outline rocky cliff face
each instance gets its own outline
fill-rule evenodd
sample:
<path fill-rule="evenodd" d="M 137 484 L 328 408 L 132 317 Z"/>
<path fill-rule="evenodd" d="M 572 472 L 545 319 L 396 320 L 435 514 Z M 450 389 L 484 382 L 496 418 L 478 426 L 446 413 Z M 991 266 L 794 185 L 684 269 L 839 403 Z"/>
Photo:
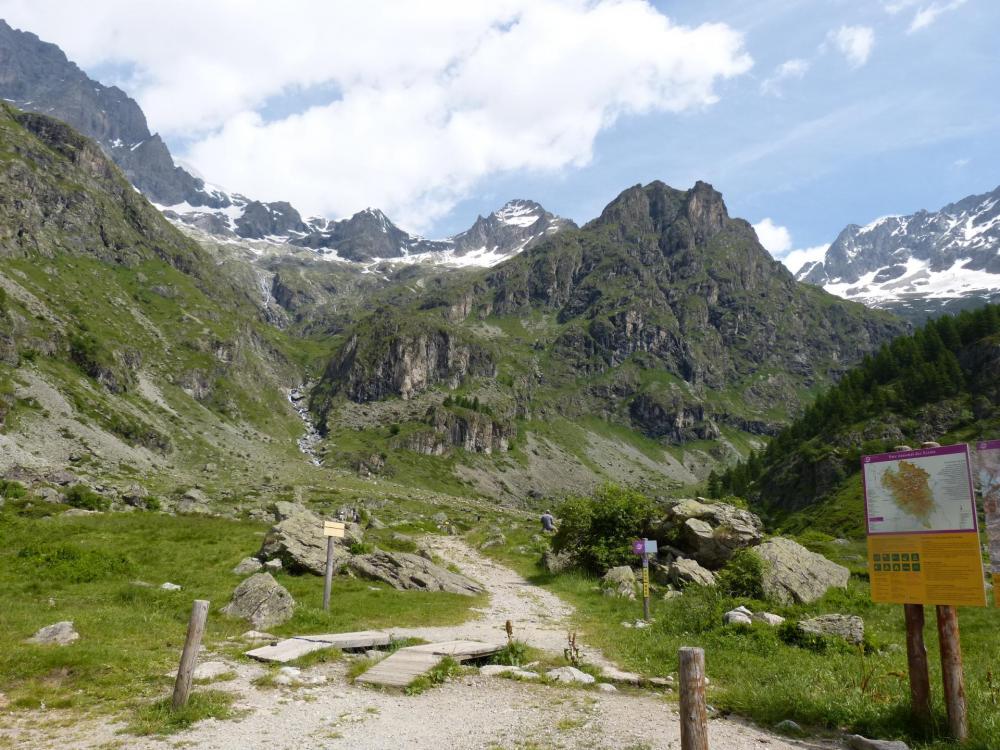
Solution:
<path fill-rule="evenodd" d="M 517 435 L 516 425 L 510 420 L 497 419 L 491 415 L 467 409 L 453 409 L 440 406 L 430 408 L 423 422 L 428 425 L 428 429 L 419 429 L 396 441 L 398 447 L 427 455 L 444 455 L 454 447 L 470 452 L 488 454 L 507 451 Z"/>

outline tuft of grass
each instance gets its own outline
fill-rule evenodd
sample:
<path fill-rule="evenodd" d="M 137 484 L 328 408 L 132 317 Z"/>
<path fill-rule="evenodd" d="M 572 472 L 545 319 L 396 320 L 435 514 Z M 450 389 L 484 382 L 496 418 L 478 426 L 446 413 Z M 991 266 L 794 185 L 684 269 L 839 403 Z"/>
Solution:
<path fill-rule="evenodd" d="M 378 663 L 378 660 L 366 658 L 353 660 L 348 666 L 346 672 L 346 677 L 349 682 L 353 682 L 355 679 L 363 674 L 376 664 Z"/>
<path fill-rule="evenodd" d="M 406 695 L 419 695 L 434 686 L 442 684 L 452 677 L 460 673 L 463 668 L 457 661 L 450 657 L 446 657 L 425 674 L 418 677 L 409 684 L 404 690 Z"/>
<path fill-rule="evenodd" d="M 235 716 L 232 705 L 236 697 L 233 693 L 217 690 L 206 690 L 192 693 L 186 706 L 178 711 L 172 710 L 170 697 L 138 707 L 126 727 L 128 733 L 142 736 L 155 735 L 167 735 L 182 731 L 205 719 L 227 720 Z"/>
<path fill-rule="evenodd" d="M 288 663 L 288 666 L 292 666 L 300 668 L 305 668 L 319 664 L 332 663 L 342 660 L 344 656 L 343 651 L 338 648 L 329 648 L 308 653 Z"/>

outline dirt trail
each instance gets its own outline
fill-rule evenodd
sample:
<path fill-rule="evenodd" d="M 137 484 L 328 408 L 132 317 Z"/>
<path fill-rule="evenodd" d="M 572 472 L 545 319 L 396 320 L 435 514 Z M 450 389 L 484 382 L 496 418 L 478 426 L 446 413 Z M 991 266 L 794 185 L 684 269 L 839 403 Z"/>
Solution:
<path fill-rule="evenodd" d="M 167 746 L 220 750 L 440 750 L 564 750 L 604 748 L 611 750 L 680 750 L 676 705 L 659 694 L 635 691 L 607 693 L 518 682 L 474 674 L 461 677 L 416 697 L 352 686 L 346 681 L 344 663 L 314 666 L 305 673 L 326 676 L 327 682 L 319 687 L 289 689 L 258 689 L 251 681 L 265 672 L 262 665 L 235 663 L 236 679 L 212 685 L 239 694 L 235 707 L 246 715 L 234 721 L 206 721 L 165 741 L 119 735 L 120 726 L 90 722 L 48 729 L 59 724 L 36 715 L 26 717 L 37 728 L 14 730 L 15 746 L 39 748 L 128 748 L 132 750 L 161 750 Z M 547 591 L 534 587 L 514 572 L 482 556 L 458 538 L 434 538 L 436 552 L 488 587 L 492 598 L 476 619 L 458 626 L 393 629 L 394 634 L 435 640 L 466 638 L 503 642 L 503 622 L 513 620 L 516 637 L 540 648 L 561 653 L 572 608 Z M 786 750 L 831 747 L 779 738 L 734 719 L 713 719 L 708 726 L 713 750 Z M 587 662 L 608 664 L 599 651 L 584 647 Z"/>

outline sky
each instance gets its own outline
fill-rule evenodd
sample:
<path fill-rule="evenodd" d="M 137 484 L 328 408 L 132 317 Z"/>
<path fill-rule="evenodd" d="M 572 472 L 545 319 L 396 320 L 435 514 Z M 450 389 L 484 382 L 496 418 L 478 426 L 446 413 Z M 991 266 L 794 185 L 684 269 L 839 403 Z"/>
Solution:
<path fill-rule="evenodd" d="M 327 0 L 175 0 L 158 3 L 117 0 L 0 0 L 0 18 L 58 45 L 92 77 L 132 94 L 178 159 L 208 181 L 261 200 L 288 200 L 305 214 L 342 218 L 368 206 L 379 207 L 402 228 L 436 238 L 457 232 L 512 198 L 528 198 L 580 223 L 590 220 L 625 187 L 658 179 L 681 189 L 703 179 L 723 192 L 730 214 L 753 222 L 763 245 L 792 270 L 821 255 L 845 224 L 865 224 L 879 216 L 932 209 L 1000 185 L 999 3 L 994 0 L 646 0 Z"/>

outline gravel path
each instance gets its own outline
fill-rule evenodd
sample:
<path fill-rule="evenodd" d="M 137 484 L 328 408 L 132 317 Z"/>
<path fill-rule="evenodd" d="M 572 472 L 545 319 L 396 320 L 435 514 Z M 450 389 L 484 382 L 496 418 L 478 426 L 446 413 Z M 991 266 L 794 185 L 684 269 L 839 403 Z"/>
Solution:
<path fill-rule="evenodd" d="M 344 663 L 318 665 L 303 672 L 308 676 L 323 675 L 327 681 L 319 687 L 260 689 L 250 683 L 264 672 L 262 665 L 235 663 L 236 679 L 212 685 L 238 694 L 236 707 L 246 714 L 236 721 L 206 721 L 168 740 L 122 736 L 118 725 L 86 723 L 60 728 L 53 717 L 28 716 L 0 733 L 14 740 L 15 747 L 52 748 L 124 748 L 139 750 L 162 750 L 167 747 L 192 747 L 207 750 L 420 750 L 537 750 L 606 748 L 616 750 L 680 750 L 676 705 L 661 694 L 631 690 L 609 693 L 558 686 L 545 686 L 471 674 L 414 697 L 348 685 Z M 459 626 L 395 629 L 395 634 L 435 640 L 466 638 L 503 642 L 505 620 L 514 621 L 516 637 L 542 649 L 562 652 L 572 608 L 548 592 L 532 586 L 512 571 L 484 557 L 457 538 L 436 538 L 433 545 L 439 554 L 488 587 L 492 600 L 477 619 Z M 713 750 L 786 750 L 824 747 L 778 738 L 734 719 L 713 719 L 708 726 Z M 609 664 L 597 650 L 584 647 L 588 663 Z"/>

